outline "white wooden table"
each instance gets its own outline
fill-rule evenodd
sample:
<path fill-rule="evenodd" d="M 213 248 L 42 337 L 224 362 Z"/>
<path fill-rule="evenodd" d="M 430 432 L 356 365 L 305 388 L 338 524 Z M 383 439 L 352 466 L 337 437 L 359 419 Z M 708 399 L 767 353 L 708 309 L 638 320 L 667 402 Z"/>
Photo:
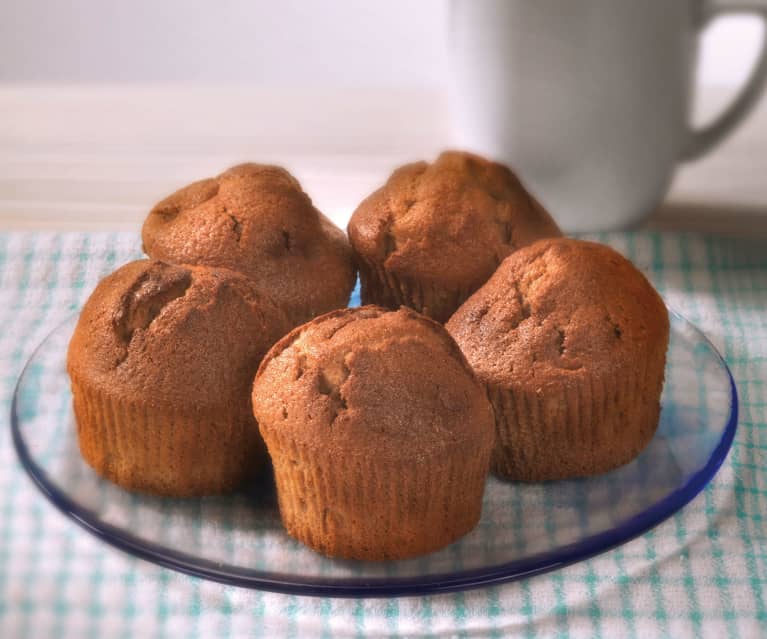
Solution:
<path fill-rule="evenodd" d="M 185 183 L 218 172 L 234 163 L 246 160 L 281 163 L 294 172 L 321 209 L 342 225 L 362 198 L 381 183 L 395 166 L 407 161 L 431 157 L 448 144 L 448 118 L 443 95 L 424 92 L 275 93 L 255 90 L 143 87 L 0 87 L 0 229 L 42 228 L 57 229 L 137 229 L 152 203 Z M 740 130 L 705 160 L 680 168 L 667 203 L 647 219 L 646 227 L 767 236 L 767 103 L 766 99 Z M 727 97 L 715 94 L 704 96 L 702 112 L 715 110 Z"/>

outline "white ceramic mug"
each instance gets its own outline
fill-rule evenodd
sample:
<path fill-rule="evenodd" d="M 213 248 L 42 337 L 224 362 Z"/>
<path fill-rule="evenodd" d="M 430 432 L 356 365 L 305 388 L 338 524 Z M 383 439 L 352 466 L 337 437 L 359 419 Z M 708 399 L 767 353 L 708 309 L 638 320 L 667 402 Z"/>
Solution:
<path fill-rule="evenodd" d="M 496 158 L 512 166 L 567 231 L 591 231 L 630 226 L 652 210 L 663 199 L 677 163 L 703 156 L 734 129 L 757 101 L 767 76 L 767 49 L 764 45 L 753 73 L 731 104 L 710 126 L 695 130 L 690 123 L 692 87 L 701 30 L 716 16 L 732 12 L 753 12 L 767 20 L 767 1 L 687 0 L 452 0 L 450 8 L 451 98 L 454 126 L 454 145 Z"/>

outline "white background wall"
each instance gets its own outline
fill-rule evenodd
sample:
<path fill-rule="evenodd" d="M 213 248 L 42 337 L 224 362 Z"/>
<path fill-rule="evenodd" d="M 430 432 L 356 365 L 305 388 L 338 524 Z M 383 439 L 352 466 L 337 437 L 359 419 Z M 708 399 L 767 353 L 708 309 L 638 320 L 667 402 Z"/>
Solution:
<path fill-rule="evenodd" d="M 441 83 L 445 65 L 445 7 L 442 0 L 92 0 L 0 0 L 0 81 L 27 81 L 232 83 L 263 86 L 374 87 L 435 85 Z"/>
<path fill-rule="evenodd" d="M 438 88 L 444 85 L 447 70 L 446 33 L 447 0 L 0 0 L 0 83 L 163 83 L 236 84 L 266 87 L 371 88 Z M 745 74 L 760 39 L 760 24 L 752 17 L 736 17 L 719 20 L 706 34 L 700 71 L 704 86 L 735 86 Z"/>

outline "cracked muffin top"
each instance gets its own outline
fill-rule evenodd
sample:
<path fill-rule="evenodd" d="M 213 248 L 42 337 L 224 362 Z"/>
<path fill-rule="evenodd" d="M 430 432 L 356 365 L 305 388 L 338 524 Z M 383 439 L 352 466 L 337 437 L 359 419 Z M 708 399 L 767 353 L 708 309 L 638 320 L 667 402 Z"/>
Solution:
<path fill-rule="evenodd" d="M 83 308 L 68 350 L 67 368 L 71 376 L 87 381 L 91 387 L 123 399 L 183 411 L 205 410 L 226 405 L 240 405 L 249 412 L 248 399 L 253 377 L 262 358 L 272 344 L 289 330 L 288 320 L 272 300 L 257 289 L 252 281 L 240 274 L 223 268 L 177 266 L 149 260 L 140 260 L 126 264 L 100 281 Z"/>
<path fill-rule="evenodd" d="M 509 168 L 465 152 L 449 151 L 443 153 L 431 164 L 420 162 L 406 165 L 394 171 L 387 183 L 364 200 L 353 214 L 348 227 L 350 239 L 355 250 L 362 258 L 382 264 L 387 271 L 399 276 L 448 287 L 474 290 L 487 280 L 504 258 L 517 249 L 543 237 L 558 236 L 561 232 L 552 218 L 528 192 Z"/>
<path fill-rule="evenodd" d="M 610 247 L 580 240 L 559 238 L 539 241 L 510 255 L 485 285 L 466 301 L 447 322 L 446 327 L 459 345 L 481 380 L 505 387 L 519 384 L 537 389 L 568 376 L 615 375 L 655 349 L 666 349 L 669 330 L 668 314 L 662 299 L 645 277 L 633 264 Z"/>
<path fill-rule="evenodd" d="M 484 392 L 457 346 L 441 325 L 409 309 L 390 311 L 372 305 L 332 312 L 294 330 L 275 345 L 264 359 L 255 378 L 253 400 L 255 415 L 268 446 L 274 446 L 282 434 L 300 446 L 319 446 L 328 454 L 386 457 L 396 460 L 425 458 L 456 445 L 489 448 L 494 438 L 492 409 Z"/>
<path fill-rule="evenodd" d="M 290 173 L 280 167 L 249 163 L 233 167 L 218 176 L 190 184 L 158 203 L 150 212 L 143 225 L 142 236 L 144 251 L 152 258 L 178 264 L 200 264 L 230 268 L 250 276 L 283 307 L 294 325 L 329 310 L 346 306 L 356 278 L 351 249 L 344 233 L 314 207 L 309 197 Z"/>

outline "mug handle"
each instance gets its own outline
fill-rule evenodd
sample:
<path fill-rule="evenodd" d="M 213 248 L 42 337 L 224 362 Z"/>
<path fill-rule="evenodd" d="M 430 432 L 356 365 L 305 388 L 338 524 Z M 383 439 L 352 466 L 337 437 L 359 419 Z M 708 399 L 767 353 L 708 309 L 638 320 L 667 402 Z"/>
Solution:
<path fill-rule="evenodd" d="M 757 15 L 765 22 L 765 32 L 758 60 L 747 81 L 730 105 L 711 124 L 699 129 L 690 128 L 687 143 L 682 153 L 682 159 L 687 161 L 699 158 L 716 146 L 749 114 L 758 101 L 767 80 L 767 1 L 753 0 L 749 1 L 710 0 L 704 3 L 701 22 L 698 28 L 700 32 L 716 17 L 729 13 L 749 13 Z"/>

